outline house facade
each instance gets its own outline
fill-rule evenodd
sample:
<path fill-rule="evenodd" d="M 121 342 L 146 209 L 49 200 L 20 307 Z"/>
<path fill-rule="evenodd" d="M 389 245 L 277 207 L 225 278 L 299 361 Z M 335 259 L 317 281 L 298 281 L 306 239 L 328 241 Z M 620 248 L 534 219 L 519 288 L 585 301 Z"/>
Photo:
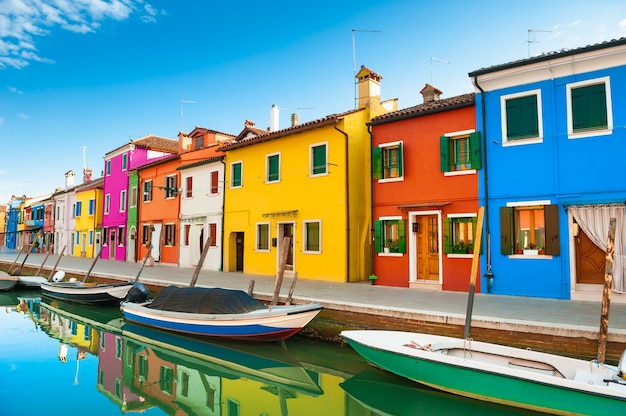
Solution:
<path fill-rule="evenodd" d="M 76 202 L 74 205 L 74 214 L 76 227 L 74 233 L 74 239 L 72 255 L 80 257 L 86 257 L 93 258 L 99 253 L 102 246 L 101 235 L 103 188 L 103 177 L 76 187 Z"/>
<path fill-rule="evenodd" d="M 51 196 L 54 203 L 54 254 L 72 255 L 74 242 L 73 231 L 75 227 L 75 221 L 73 218 L 71 196 L 74 192 L 75 173 L 71 170 L 65 173 L 65 185 L 64 189 L 59 189 Z"/>
<path fill-rule="evenodd" d="M 475 98 L 473 93 L 440 100 L 441 91 L 427 84 L 422 90 L 423 104 L 376 117 L 371 121 L 373 189 L 373 221 L 375 232 L 373 251 L 374 274 L 377 278 L 376 284 L 393 286 L 440 290 L 468 291 L 478 210 L 478 173 L 482 160 L 480 137 L 475 128 Z"/>
<path fill-rule="evenodd" d="M 103 244 L 106 248 L 102 250 L 101 257 L 107 259 L 125 261 L 127 254 L 127 242 L 129 238 L 127 226 L 127 219 L 129 184 L 129 171 L 150 162 L 161 159 L 177 152 L 177 142 L 170 139 L 149 135 L 126 144 L 108 153 L 104 157 L 103 217 L 102 221 L 103 233 Z"/>
<path fill-rule="evenodd" d="M 549 54 L 475 71 L 469 74 L 476 89 L 477 126 L 484 138 L 485 169 L 479 171 L 480 201 L 486 208 L 485 220 L 487 241 L 486 254 L 482 259 L 482 268 L 493 273 L 492 293 L 565 299 L 600 300 L 604 282 L 606 241 L 611 217 L 616 219 L 613 283 L 616 298 L 622 297 L 626 289 L 624 278 L 624 202 L 626 198 L 626 179 L 621 164 L 613 162 L 607 156 L 614 154 L 626 144 L 624 100 L 626 89 L 626 39 L 622 39 Z"/>
<path fill-rule="evenodd" d="M 371 259 L 367 254 L 371 246 L 370 181 L 369 137 L 366 124 L 371 118 L 395 109 L 396 101 L 380 102 L 380 75 L 363 66 L 358 74 L 359 105 L 357 109 L 341 114 L 333 114 L 317 120 L 258 135 L 247 133 L 234 142 L 221 148 L 226 154 L 226 198 L 224 212 L 224 271 L 241 271 L 252 274 L 275 275 L 284 264 L 285 276 L 298 274 L 299 278 L 343 282 L 366 280 L 371 270 Z"/>

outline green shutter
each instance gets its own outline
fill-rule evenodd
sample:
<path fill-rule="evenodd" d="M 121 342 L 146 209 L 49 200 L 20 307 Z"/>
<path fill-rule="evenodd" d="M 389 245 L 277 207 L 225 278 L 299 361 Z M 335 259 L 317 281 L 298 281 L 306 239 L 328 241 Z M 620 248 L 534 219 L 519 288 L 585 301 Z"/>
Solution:
<path fill-rule="evenodd" d="M 441 172 L 450 172 L 450 149 L 449 138 L 445 136 L 440 136 L 440 168 Z"/>
<path fill-rule="evenodd" d="M 379 253 L 382 251 L 382 230 L 383 222 L 379 220 L 375 220 L 375 240 L 376 252 Z"/>
<path fill-rule="evenodd" d="M 451 250 L 452 244 L 451 240 L 452 234 L 452 220 L 449 218 L 445 218 L 442 220 L 443 226 L 442 234 L 443 240 L 443 253 L 448 254 L 452 252 Z"/>
<path fill-rule="evenodd" d="M 382 179 L 383 175 L 382 158 L 382 149 L 379 147 L 374 147 L 372 150 L 372 175 L 374 179 Z"/>
<path fill-rule="evenodd" d="M 398 253 L 405 253 L 406 251 L 406 221 L 404 220 L 398 220 Z"/>
<path fill-rule="evenodd" d="M 471 165 L 471 169 L 480 169 L 482 166 L 481 141 L 481 137 L 480 132 L 475 132 L 470 134 L 469 138 Z"/>
<path fill-rule="evenodd" d="M 268 181 L 278 181 L 279 179 L 279 156 L 277 155 L 273 155 L 268 157 Z"/>
<path fill-rule="evenodd" d="M 232 186 L 241 186 L 241 163 L 237 163 L 232 165 L 233 178 L 232 179 Z"/>
<path fill-rule="evenodd" d="M 573 89 L 572 90 L 572 105 L 573 127 L 573 131 L 580 131 L 597 128 L 603 128 L 608 126 L 606 99 L 606 87 L 604 83 Z"/>
<path fill-rule="evenodd" d="M 506 255 L 510 255 L 514 253 L 514 243 L 513 220 L 513 207 L 500 207 L 500 230 L 501 254 Z"/>
<path fill-rule="evenodd" d="M 537 95 L 529 95 L 529 96 L 506 100 L 506 112 L 507 134 L 507 139 L 513 140 L 538 136 L 538 118 Z"/>
<path fill-rule="evenodd" d="M 399 143 L 398 146 L 398 162 L 397 160 L 398 166 L 398 177 L 402 177 L 403 175 L 403 147 L 402 143 Z"/>
<path fill-rule="evenodd" d="M 326 157 L 326 145 L 322 145 L 313 147 L 313 156 L 312 154 L 313 161 L 312 174 L 319 174 L 326 173 L 326 164 L 327 166 Z"/>
<path fill-rule="evenodd" d="M 560 247 L 559 224 L 559 214 L 557 205 L 544 205 L 545 231 L 545 255 L 560 255 Z"/>

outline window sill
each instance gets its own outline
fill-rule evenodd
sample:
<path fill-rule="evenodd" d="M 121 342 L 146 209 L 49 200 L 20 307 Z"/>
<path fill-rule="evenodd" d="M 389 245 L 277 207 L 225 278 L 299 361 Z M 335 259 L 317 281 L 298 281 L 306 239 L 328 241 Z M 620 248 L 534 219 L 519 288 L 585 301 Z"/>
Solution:
<path fill-rule="evenodd" d="M 502 146 L 503 147 L 508 147 L 524 145 L 537 144 L 543 143 L 543 139 L 542 137 L 538 137 L 536 138 L 519 139 L 515 140 L 507 140 L 503 141 Z"/>
<path fill-rule="evenodd" d="M 464 254 L 458 253 L 448 253 L 447 256 L 449 258 L 473 258 L 473 254 L 469 253 Z"/>
<path fill-rule="evenodd" d="M 568 139 L 573 139 L 586 138 L 600 136 L 609 135 L 613 133 L 612 129 L 598 129 L 596 130 L 589 130 L 577 132 L 568 132 Z"/>
<path fill-rule="evenodd" d="M 555 256 L 549 255 L 530 255 L 518 254 L 514 254 L 512 255 L 508 255 L 509 258 L 514 259 L 535 259 L 542 260 L 551 259 Z"/>
<path fill-rule="evenodd" d="M 404 176 L 400 176 L 402 177 L 386 178 L 380 179 L 379 178 L 378 183 L 380 183 L 397 182 L 404 181 Z"/>
<path fill-rule="evenodd" d="M 394 253 L 392 252 L 388 253 L 382 252 L 380 252 L 379 251 L 378 256 L 383 257 L 401 257 L 405 254 L 403 253 Z"/>
<path fill-rule="evenodd" d="M 461 176 L 465 175 L 476 174 L 476 169 L 467 169 L 469 170 L 464 170 L 454 171 L 444 172 L 444 176 L 448 177 L 449 176 Z"/>

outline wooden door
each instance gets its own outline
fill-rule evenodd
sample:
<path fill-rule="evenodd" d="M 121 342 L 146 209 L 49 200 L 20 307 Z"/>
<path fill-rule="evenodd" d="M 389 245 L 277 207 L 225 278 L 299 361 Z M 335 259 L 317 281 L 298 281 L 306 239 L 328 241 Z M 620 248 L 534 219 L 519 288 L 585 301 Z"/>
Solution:
<path fill-rule="evenodd" d="M 584 232 L 581 228 L 578 235 L 575 239 L 576 251 L 576 269 L 577 283 L 584 284 L 599 284 L 604 285 L 604 278 L 606 262 L 606 256 L 605 252 L 595 245 Z"/>
<path fill-rule="evenodd" d="M 418 231 L 416 236 L 417 280 L 439 281 L 439 269 L 438 224 L 436 215 L 423 215 L 415 217 L 418 224 Z"/>

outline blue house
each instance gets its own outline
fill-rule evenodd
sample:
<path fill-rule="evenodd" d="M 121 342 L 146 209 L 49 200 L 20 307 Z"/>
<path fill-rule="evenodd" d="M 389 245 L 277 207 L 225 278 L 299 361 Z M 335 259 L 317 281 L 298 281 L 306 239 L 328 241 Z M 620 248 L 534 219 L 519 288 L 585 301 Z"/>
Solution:
<path fill-rule="evenodd" d="M 615 251 L 613 275 L 614 297 L 619 298 L 626 289 L 624 266 L 626 170 L 620 156 L 626 148 L 626 37 L 589 46 L 546 54 L 514 62 L 481 69 L 469 73 L 476 90 L 477 129 L 483 138 L 484 169 L 479 170 L 479 202 L 485 207 L 484 252 L 481 261 L 483 291 L 499 294 L 565 299 L 601 300 L 605 271 L 605 252 L 610 220 L 616 217 Z"/>
<path fill-rule="evenodd" d="M 5 233 L 6 239 L 5 244 L 7 248 L 12 249 L 16 249 L 18 244 L 18 225 L 20 209 L 22 204 L 25 200 L 13 198 L 8 204 L 8 208 L 5 221 L 6 221 L 6 228 Z"/>

